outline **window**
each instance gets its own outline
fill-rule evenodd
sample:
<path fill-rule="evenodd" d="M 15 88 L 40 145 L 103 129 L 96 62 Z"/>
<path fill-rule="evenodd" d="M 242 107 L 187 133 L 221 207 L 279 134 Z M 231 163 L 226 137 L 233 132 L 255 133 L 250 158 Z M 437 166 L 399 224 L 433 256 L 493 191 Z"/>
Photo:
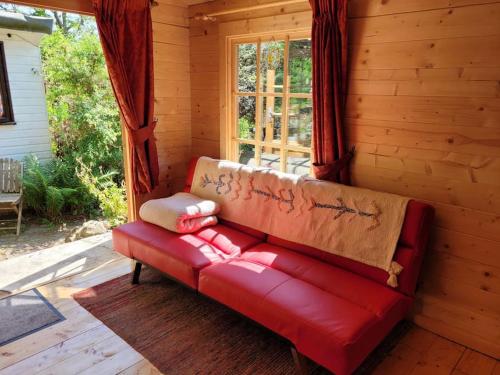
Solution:
<path fill-rule="evenodd" d="M 0 124 L 14 124 L 14 119 L 9 85 L 8 81 L 7 68 L 6 64 L 4 47 L 3 42 L 0 42 L 0 97 Z"/>
<path fill-rule="evenodd" d="M 232 71 L 232 89 L 230 106 L 231 130 L 230 158 L 243 164 L 267 167 L 280 171 L 303 175 L 311 173 L 312 100 L 312 82 L 311 39 L 305 35 L 292 34 L 247 40 L 235 40 L 232 45 L 233 50 L 231 63 Z"/>

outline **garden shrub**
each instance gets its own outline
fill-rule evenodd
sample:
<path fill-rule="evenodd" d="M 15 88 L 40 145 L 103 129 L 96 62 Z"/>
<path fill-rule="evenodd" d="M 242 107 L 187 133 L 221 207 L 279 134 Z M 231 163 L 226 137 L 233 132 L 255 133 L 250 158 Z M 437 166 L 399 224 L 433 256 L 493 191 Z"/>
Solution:
<path fill-rule="evenodd" d="M 27 206 L 32 208 L 41 217 L 54 221 L 58 220 L 62 214 L 64 210 L 70 210 L 79 204 L 78 196 L 82 193 L 78 189 L 69 185 L 61 185 L 57 182 L 62 178 L 58 172 L 57 161 L 51 161 L 43 166 L 35 156 L 30 156 L 25 159 L 25 171 L 23 181 L 23 198 Z"/>
<path fill-rule="evenodd" d="M 95 30 L 84 30 L 75 35 L 58 30 L 51 35 L 44 38 L 41 45 L 50 128 L 55 156 L 76 170 L 80 160 L 91 169 L 93 174 L 116 172 L 114 178 L 117 183 L 123 181 L 121 126 L 118 109 L 109 79 L 99 39 Z"/>
<path fill-rule="evenodd" d="M 34 156 L 26 159 L 24 184 L 26 206 L 34 209 L 37 215 L 56 222 L 66 213 L 88 217 L 104 216 L 113 226 L 125 221 L 127 210 L 125 195 L 122 155 L 121 123 L 118 109 L 110 82 L 94 20 L 83 16 L 65 28 L 58 27 L 54 33 L 43 38 L 40 46 L 44 73 L 49 122 L 54 158 L 43 166 Z"/>
<path fill-rule="evenodd" d="M 124 183 L 119 185 L 112 179 L 117 172 L 111 172 L 97 177 L 93 175 L 91 169 L 81 162 L 78 175 L 83 184 L 94 197 L 98 200 L 100 209 L 102 214 L 108 221 L 111 227 L 113 227 L 126 222 L 127 216 L 127 206 L 125 198 L 126 193 Z"/>

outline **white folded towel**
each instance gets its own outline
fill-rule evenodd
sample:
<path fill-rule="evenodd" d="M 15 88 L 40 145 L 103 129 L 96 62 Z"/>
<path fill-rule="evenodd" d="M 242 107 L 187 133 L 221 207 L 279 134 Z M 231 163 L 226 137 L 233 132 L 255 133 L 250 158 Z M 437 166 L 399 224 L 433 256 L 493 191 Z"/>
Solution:
<path fill-rule="evenodd" d="M 144 203 L 140 208 L 139 215 L 143 221 L 152 223 L 174 232 L 183 233 L 191 233 L 196 231 L 203 227 L 217 224 L 217 217 L 215 216 L 220 210 L 220 205 L 213 201 L 200 198 L 192 194 L 184 192 L 174 194 L 172 197 L 151 200 Z"/>

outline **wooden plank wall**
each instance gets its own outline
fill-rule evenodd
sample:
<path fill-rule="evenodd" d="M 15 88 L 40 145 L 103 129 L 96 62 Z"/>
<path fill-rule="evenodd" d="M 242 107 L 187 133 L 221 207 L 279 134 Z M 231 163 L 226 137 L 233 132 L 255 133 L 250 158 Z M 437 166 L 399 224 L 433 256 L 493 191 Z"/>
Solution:
<path fill-rule="evenodd" d="M 186 175 L 187 163 L 189 159 L 191 150 L 191 127 L 190 108 L 191 104 L 189 58 L 189 23 L 187 6 L 182 1 L 168 0 L 159 0 L 159 5 L 152 8 L 154 49 L 155 81 L 155 113 L 158 119 L 158 123 L 155 132 L 159 157 L 160 171 L 160 185 L 152 195 L 154 197 L 161 197 L 181 189 Z M 140 197 L 144 200 L 151 196 Z"/>
<path fill-rule="evenodd" d="M 349 141 L 358 148 L 351 175 L 356 185 L 405 195 L 429 202 L 437 208 L 437 218 L 413 317 L 418 325 L 494 357 L 500 357 L 500 24 L 500 2 L 484 0 L 432 0 L 404 1 L 351 0 L 349 6 L 350 51 L 350 82 L 346 119 Z M 216 22 L 191 20 L 190 39 L 193 155 L 224 156 L 220 141 L 225 99 L 216 88 L 225 86 L 224 37 L 278 29 L 310 27 L 311 14 L 306 2 L 216 17 Z M 249 5 L 243 0 L 217 0 L 211 3 L 190 7 L 190 16 Z"/>
<path fill-rule="evenodd" d="M 220 47 L 219 36 L 219 23 L 199 21 L 191 19 L 190 28 L 190 52 L 191 86 L 191 120 L 192 142 L 192 156 L 204 156 L 219 157 L 220 141 L 219 87 L 220 83 L 219 74 Z"/>
<path fill-rule="evenodd" d="M 346 118 L 350 142 L 356 144 L 358 151 L 352 172 L 354 184 L 405 195 L 428 201 L 436 207 L 437 217 L 429 255 L 426 260 L 423 282 L 414 316 L 417 324 L 491 355 L 500 357 L 500 44 L 500 3 L 495 1 L 391 1 L 384 3 L 366 0 L 351 1 L 349 27 L 351 38 L 351 77 Z"/>

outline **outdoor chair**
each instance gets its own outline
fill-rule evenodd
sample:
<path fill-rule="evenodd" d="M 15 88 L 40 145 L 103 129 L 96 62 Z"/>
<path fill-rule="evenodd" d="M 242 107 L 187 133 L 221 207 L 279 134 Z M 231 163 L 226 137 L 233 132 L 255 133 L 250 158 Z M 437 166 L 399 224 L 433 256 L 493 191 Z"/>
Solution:
<path fill-rule="evenodd" d="M 13 222 L 17 222 L 17 225 L 13 226 L 5 225 L 7 226 L 0 226 L 0 230 L 16 230 L 16 235 L 19 236 L 21 227 L 22 213 L 22 194 L 23 166 L 22 162 L 5 158 L 0 160 L 0 212 L 7 211 L 14 211 L 17 215 L 17 219 L 1 220 L 3 224 Z"/>

